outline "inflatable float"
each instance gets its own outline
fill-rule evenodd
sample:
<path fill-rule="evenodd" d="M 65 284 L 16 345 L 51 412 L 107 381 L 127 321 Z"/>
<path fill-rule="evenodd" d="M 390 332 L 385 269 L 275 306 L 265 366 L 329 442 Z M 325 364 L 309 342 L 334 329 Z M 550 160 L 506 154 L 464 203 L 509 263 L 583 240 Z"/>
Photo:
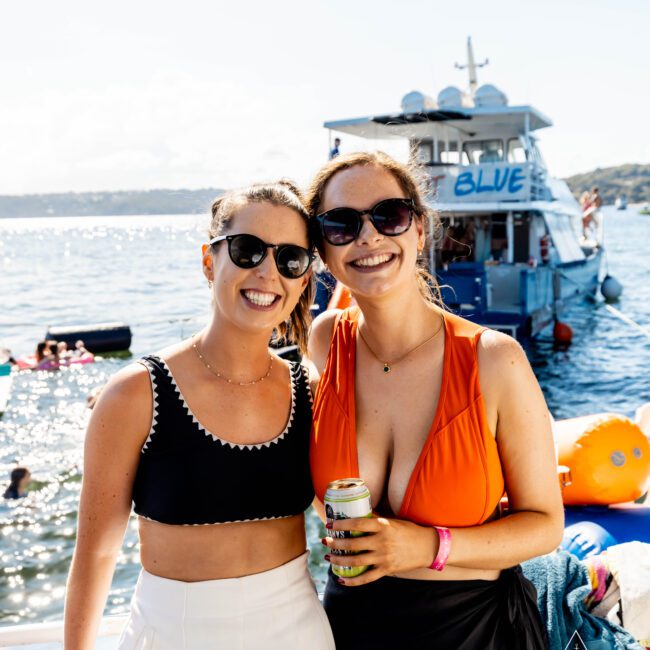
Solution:
<path fill-rule="evenodd" d="M 565 508 L 565 538 L 562 546 L 582 559 L 617 544 L 633 541 L 650 542 L 650 504 L 641 502 L 650 485 L 650 403 L 637 410 L 636 421 L 615 413 L 603 413 L 553 422 L 553 427 L 558 453 L 558 469 Z"/>
<path fill-rule="evenodd" d="M 18 358 L 16 361 L 17 367 L 21 370 L 55 370 L 61 367 L 82 365 L 94 362 L 95 358 L 93 353 L 88 352 L 79 356 L 60 359 L 59 362 L 44 360 L 39 363 L 34 355 L 30 355 Z"/>

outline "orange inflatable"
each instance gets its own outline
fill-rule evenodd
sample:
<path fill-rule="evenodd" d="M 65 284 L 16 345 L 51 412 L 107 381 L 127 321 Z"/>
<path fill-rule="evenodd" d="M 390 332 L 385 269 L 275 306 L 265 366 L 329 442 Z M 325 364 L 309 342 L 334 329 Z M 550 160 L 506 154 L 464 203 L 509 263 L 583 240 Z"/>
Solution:
<path fill-rule="evenodd" d="M 593 504 L 606 505 L 633 501 L 643 495 L 648 488 L 650 480 L 650 443 L 638 425 L 626 417 L 617 414 L 605 413 L 558 421 L 554 422 L 554 431 L 558 448 L 558 464 L 567 467 L 569 476 L 563 475 L 563 500 L 566 505 L 584 505 Z"/>

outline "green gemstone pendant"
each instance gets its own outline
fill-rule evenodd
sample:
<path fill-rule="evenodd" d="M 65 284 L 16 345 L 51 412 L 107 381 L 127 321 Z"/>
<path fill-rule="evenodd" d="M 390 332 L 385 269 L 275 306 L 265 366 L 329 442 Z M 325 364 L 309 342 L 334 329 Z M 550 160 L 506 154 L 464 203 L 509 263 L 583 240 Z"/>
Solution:
<path fill-rule="evenodd" d="M 388 363 L 385 363 L 383 369 L 384 373 L 389 373 L 391 370 L 390 365 L 389 367 Z"/>

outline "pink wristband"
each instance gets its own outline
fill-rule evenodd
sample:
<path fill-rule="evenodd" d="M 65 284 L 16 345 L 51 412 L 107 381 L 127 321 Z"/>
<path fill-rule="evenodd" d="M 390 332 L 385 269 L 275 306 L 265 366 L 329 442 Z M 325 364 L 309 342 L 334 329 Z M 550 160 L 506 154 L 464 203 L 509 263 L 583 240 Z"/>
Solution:
<path fill-rule="evenodd" d="M 451 545 L 451 533 L 449 529 L 445 527 L 434 526 L 433 528 L 437 531 L 439 538 L 439 546 L 437 554 L 433 562 L 429 568 L 434 570 L 441 571 L 443 570 L 447 562 L 449 556 Z"/>

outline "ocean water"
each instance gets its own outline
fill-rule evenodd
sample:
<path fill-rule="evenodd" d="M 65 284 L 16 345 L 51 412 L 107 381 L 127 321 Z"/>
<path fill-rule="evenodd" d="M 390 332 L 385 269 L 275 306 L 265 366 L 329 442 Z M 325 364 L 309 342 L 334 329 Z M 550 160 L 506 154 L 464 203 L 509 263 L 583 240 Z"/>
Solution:
<path fill-rule="evenodd" d="M 132 217 L 0 219 L 0 345 L 10 346 L 16 356 L 31 353 L 37 340 L 42 339 L 48 326 L 120 321 L 130 324 L 134 335 L 131 351 L 134 359 L 198 331 L 209 314 L 209 296 L 200 265 L 200 245 L 205 239 L 207 216 L 136 216 Z M 0 423 L 0 476 L 3 482 L 16 461 L 30 467 L 36 488 L 25 500 L 0 503 L 0 625 L 55 619 L 62 617 L 64 587 L 74 543 L 84 432 L 89 413 L 85 405 L 86 396 L 130 359 L 107 358 L 98 363 L 56 371 L 15 374 L 10 404 Z M 643 244 L 650 240 L 650 218 L 631 211 L 606 210 L 607 270 L 624 285 L 624 295 L 614 308 L 644 327 L 644 332 L 620 320 L 599 301 L 577 304 L 563 317 L 575 330 L 574 344 L 566 351 L 558 351 L 542 340 L 527 351 L 554 416 L 564 418 L 607 410 L 631 416 L 640 404 L 650 399 L 650 258 Z M 125 613 L 139 569 L 135 520 L 130 522 L 106 606 L 105 614 Z M 320 589 L 325 577 L 319 540 L 323 531 L 313 513 L 308 516 L 308 536 L 313 549 L 311 569 Z"/>

